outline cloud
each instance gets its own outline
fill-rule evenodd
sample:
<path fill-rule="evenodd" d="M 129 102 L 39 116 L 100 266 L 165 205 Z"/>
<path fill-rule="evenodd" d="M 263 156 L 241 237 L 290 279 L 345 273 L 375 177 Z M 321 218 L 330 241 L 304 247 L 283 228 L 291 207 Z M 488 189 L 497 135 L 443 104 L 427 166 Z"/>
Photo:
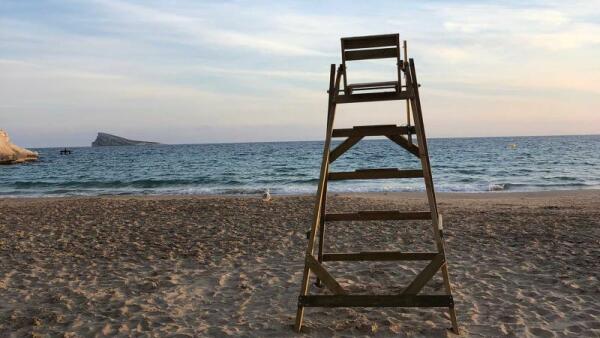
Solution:
<path fill-rule="evenodd" d="M 484 41 L 504 45 L 512 45 L 519 44 L 524 47 L 542 48 L 549 51 L 554 51 L 587 47 L 600 43 L 600 23 L 596 21 L 585 21 L 591 13 L 584 9 L 577 11 L 577 5 L 572 6 L 572 10 L 566 12 L 564 3 L 547 3 L 542 6 L 522 7 L 517 7 L 506 5 L 497 5 L 467 4 L 436 8 L 443 20 L 443 26 L 446 31 L 458 35 L 468 41 Z M 595 11 L 597 16 L 600 5 Z"/>
<path fill-rule="evenodd" d="M 22 11 L 8 10 L 0 12 L 0 124 L 19 130 L 42 130 L 57 132 L 69 128 L 94 132 L 117 121 L 121 127 L 142 132 L 168 126 L 174 140 L 195 125 L 224 131 L 257 128 L 251 134 L 264 141 L 259 125 L 266 121 L 272 125 L 300 130 L 322 127 L 329 74 L 329 63 L 340 63 L 339 37 L 398 31 L 409 43 L 409 54 L 415 59 L 429 115 L 444 122 L 450 116 L 465 123 L 479 112 L 490 120 L 506 118 L 496 101 L 507 102 L 514 98 L 510 111 L 525 115 L 534 107 L 542 106 L 554 116 L 567 114 L 564 101 L 577 100 L 579 120 L 590 121 L 598 91 L 595 84 L 600 75 L 596 60 L 600 54 L 599 3 L 590 1 L 567 6 L 559 1 L 527 4 L 454 2 L 382 3 L 378 11 L 366 5 L 341 6 L 335 2 L 306 3 L 237 1 L 229 2 L 95 0 L 90 3 L 64 3 L 66 10 L 46 6 Z M 394 69 L 376 61 L 349 65 L 350 82 L 387 80 L 394 76 Z M 369 106 L 369 114 L 364 114 L 365 106 L 349 107 L 338 119 L 343 122 L 362 117 L 370 121 L 376 114 L 386 118 L 397 118 L 398 107 L 387 104 Z M 431 136 L 445 131 L 445 125 L 432 123 Z M 182 142 L 203 141 L 201 132 L 195 140 L 184 138 Z M 456 107 L 469 107 L 464 114 Z"/>
<path fill-rule="evenodd" d="M 533 33 L 524 35 L 525 39 L 534 46 L 546 49 L 552 51 L 564 51 L 572 49 L 582 48 L 600 44 L 600 25 L 587 23 L 585 24 L 574 24 L 562 30 L 544 33 Z"/>
<path fill-rule="evenodd" d="M 192 124 L 220 126 L 228 126 L 233 120 L 239 125 L 254 125 L 262 121 L 268 120 L 274 123 L 289 123 L 302 121 L 308 114 L 302 112 L 313 105 L 309 102 L 320 102 L 319 98 L 325 97 L 323 93 L 310 90 L 297 90 L 287 87 L 282 87 L 269 96 L 246 95 L 233 93 L 204 91 L 192 86 L 157 83 L 130 78 L 116 74 L 81 72 L 27 62 L 0 59 L 0 71 L 3 75 L 0 85 L 0 98 L 1 124 L 15 124 L 24 123 L 31 126 L 31 121 L 60 121 L 60 127 L 81 126 L 93 129 L 123 124 L 142 126 L 165 125 L 175 128 Z M 38 125 L 45 128 L 54 123 Z"/>
<path fill-rule="evenodd" d="M 326 73 L 320 72 L 311 72 L 292 70 L 279 70 L 269 69 L 265 70 L 245 69 L 235 69 L 216 67 L 200 66 L 195 69 L 201 72 L 215 73 L 223 75 L 244 76 L 248 76 L 255 79 L 258 77 L 269 77 L 291 79 L 298 79 L 314 81 L 322 81 Z"/>
<path fill-rule="evenodd" d="M 271 36 L 261 36 L 262 31 L 251 34 L 216 27 L 208 23 L 207 13 L 198 13 L 200 17 L 193 17 L 182 14 L 173 13 L 168 10 L 160 10 L 149 7 L 113 0 L 96 0 L 96 3 L 111 11 L 114 18 L 120 18 L 120 24 L 130 24 L 132 20 L 137 24 L 161 25 L 168 29 L 174 30 L 181 37 L 177 40 L 184 44 L 193 44 L 203 46 L 207 44 L 213 46 L 236 47 L 250 49 L 263 53 L 277 54 L 291 56 L 323 56 L 328 55 L 320 51 L 311 49 L 290 41 L 287 37 L 280 38 Z"/>

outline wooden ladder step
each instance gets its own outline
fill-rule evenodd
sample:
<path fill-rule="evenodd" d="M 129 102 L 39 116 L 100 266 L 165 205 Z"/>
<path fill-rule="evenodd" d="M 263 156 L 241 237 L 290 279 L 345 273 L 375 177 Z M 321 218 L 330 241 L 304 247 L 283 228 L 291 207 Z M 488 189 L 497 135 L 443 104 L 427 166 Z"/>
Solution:
<path fill-rule="evenodd" d="M 402 170 L 394 168 L 388 168 L 384 169 L 359 169 L 352 172 L 333 172 L 328 174 L 328 180 L 342 180 L 365 179 L 382 179 L 405 178 L 416 178 L 423 177 L 423 170 L 421 169 Z"/>
<path fill-rule="evenodd" d="M 336 138 L 339 137 L 357 137 L 376 136 L 399 135 L 415 134 L 415 126 L 406 127 L 408 126 L 399 126 L 391 124 L 389 125 L 381 125 L 359 126 L 355 126 L 351 128 L 333 129 L 332 133 L 332 137 Z"/>
<path fill-rule="evenodd" d="M 391 294 L 389 295 L 311 295 L 299 297 L 299 305 L 306 307 L 453 307 L 454 303 L 451 295 L 403 295 Z"/>
<path fill-rule="evenodd" d="M 405 100 L 413 98 L 412 91 L 401 91 L 399 92 L 376 92 L 372 93 L 350 94 L 339 95 L 335 97 L 335 103 L 338 104 L 352 103 L 363 102 L 386 101 L 395 100 Z"/>
<path fill-rule="evenodd" d="M 402 212 L 393 210 L 391 211 L 361 211 L 349 213 L 330 213 L 325 215 L 325 221 L 358 221 L 381 220 L 430 220 L 432 219 L 430 211 L 409 212 Z"/>
<path fill-rule="evenodd" d="M 366 252 L 334 253 L 323 253 L 322 258 L 324 262 L 329 261 L 413 261 L 432 260 L 437 257 L 438 253 L 432 252 L 411 252 L 389 251 L 368 251 Z"/>

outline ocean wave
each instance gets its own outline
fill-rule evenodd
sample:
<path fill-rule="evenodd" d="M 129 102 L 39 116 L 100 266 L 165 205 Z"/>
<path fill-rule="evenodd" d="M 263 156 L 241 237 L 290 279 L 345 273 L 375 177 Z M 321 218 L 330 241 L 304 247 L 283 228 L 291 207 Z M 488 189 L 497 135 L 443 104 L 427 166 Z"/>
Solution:
<path fill-rule="evenodd" d="M 488 190 L 489 191 L 500 191 L 505 190 L 505 184 L 490 184 Z"/>
<path fill-rule="evenodd" d="M 252 181 L 201 179 L 195 179 L 153 179 L 133 180 L 128 182 L 120 180 L 104 181 L 67 181 L 63 182 L 41 181 L 26 182 L 22 181 L 13 182 L 10 186 L 0 187 L 0 195 L 4 196 L 17 195 L 23 196 L 37 194 L 57 196 L 62 195 L 95 195 L 158 194 L 259 194 L 268 189 L 274 194 L 298 194 L 313 193 L 316 189 L 318 178 L 274 179 L 261 179 Z M 561 180 L 557 178 L 552 182 L 546 183 L 495 182 L 483 185 L 476 180 L 467 179 L 463 177 L 453 181 L 441 180 L 436 185 L 436 190 L 442 192 L 458 192 L 537 191 L 557 189 L 585 189 L 598 187 L 598 183 L 590 182 L 585 183 L 572 180 Z M 362 180 L 350 183 L 338 182 L 330 185 L 329 190 L 333 192 L 398 192 L 425 191 L 422 182 L 414 182 L 410 184 L 390 183 L 374 183 Z"/>
<path fill-rule="evenodd" d="M 86 189 L 93 188 L 111 188 L 115 187 L 150 188 L 155 188 L 173 186 L 179 186 L 216 183 L 227 184 L 241 184 L 242 182 L 233 180 L 229 180 L 225 182 L 220 182 L 219 180 L 203 178 L 196 179 L 143 179 L 127 181 L 122 180 L 102 181 L 62 181 L 58 182 L 48 181 L 19 181 L 13 182 L 11 186 L 16 189 L 59 188 L 82 188 Z"/>
<path fill-rule="evenodd" d="M 597 187 L 596 185 L 583 183 L 563 183 L 565 184 L 557 183 L 540 184 L 518 183 L 503 183 L 501 184 L 498 183 L 494 184 L 490 184 L 488 190 L 489 191 L 532 191 L 541 190 L 541 191 L 553 189 L 570 189 L 593 188 Z"/>
<path fill-rule="evenodd" d="M 568 176 L 545 176 L 544 179 L 552 180 L 567 181 L 581 181 L 581 179 L 576 177 Z"/>
<path fill-rule="evenodd" d="M 171 186 L 147 188 L 136 188 L 124 186 L 119 187 L 87 188 L 76 187 L 68 188 L 56 188 L 24 190 L 20 189 L 0 189 L 0 196 L 7 197 L 77 196 L 131 195 L 244 195 L 261 195 L 266 189 L 275 195 L 315 194 L 316 190 L 316 184 L 302 184 L 292 185 L 287 185 L 251 186 L 241 185 L 230 187 L 224 185 L 214 186 Z M 485 188 L 481 186 L 440 184 L 435 189 L 439 192 L 464 192 L 475 193 L 480 192 L 525 191 L 539 191 L 573 189 L 600 189 L 600 184 L 593 185 L 589 184 L 544 184 L 494 183 Z M 424 188 L 420 186 L 388 186 L 362 185 L 356 186 L 349 185 L 345 186 L 330 186 L 328 190 L 332 193 L 360 193 L 373 192 L 377 193 L 390 192 L 423 192 Z"/>

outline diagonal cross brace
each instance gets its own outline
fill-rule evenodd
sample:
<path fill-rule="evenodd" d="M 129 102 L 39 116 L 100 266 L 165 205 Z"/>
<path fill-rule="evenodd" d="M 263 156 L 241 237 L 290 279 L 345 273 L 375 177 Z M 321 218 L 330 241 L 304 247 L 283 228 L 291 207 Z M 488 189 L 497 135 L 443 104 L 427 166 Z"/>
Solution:
<path fill-rule="evenodd" d="M 331 292 L 337 295 L 342 295 L 347 293 L 329 272 L 311 255 L 306 255 L 306 263 L 310 269 L 325 285 Z"/>
<path fill-rule="evenodd" d="M 425 285 L 435 274 L 445 262 L 444 255 L 440 253 L 433 259 L 431 261 L 415 278 L 403 291 L 401 294 L 404 295 L 414 295 L 418 294 Z"/>
<path fill-rule="evenodd" d="M 357 143 L 364 137 L 362 136 L 350 136 L 340 144 L 333 150 L 330 152 L 329 159 L 329 163 L 332 163 L 344 153 Z"/>
<path fill-rule="evenodd" d="M 409 152 L 417 157 L 420 157 L 419 148 L 415 145 L 409 142 L 407 139 L 400 135 L 394 134 L 390 134 L 385 136 L 402 147 Z"/>

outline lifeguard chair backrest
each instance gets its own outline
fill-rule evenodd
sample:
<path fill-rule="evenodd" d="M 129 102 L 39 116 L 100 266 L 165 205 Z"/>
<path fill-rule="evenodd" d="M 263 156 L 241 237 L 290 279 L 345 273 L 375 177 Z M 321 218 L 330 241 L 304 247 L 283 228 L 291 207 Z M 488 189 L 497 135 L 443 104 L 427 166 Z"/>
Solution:
<path fill-rule="evenodd" d="M 401 69 L 401 55 L 399 34 L 385 34 L 383 35 L 377 35 L 341 38 L 342 59 L 344 80 L 344 88 L 347 89 L 348 85 L 347 80 L 346 65 L 346 61 L 352 61 L 374 59 L 395 58 L 397 66 L 397 76 L 398 90 L 400 89 Z"/>

